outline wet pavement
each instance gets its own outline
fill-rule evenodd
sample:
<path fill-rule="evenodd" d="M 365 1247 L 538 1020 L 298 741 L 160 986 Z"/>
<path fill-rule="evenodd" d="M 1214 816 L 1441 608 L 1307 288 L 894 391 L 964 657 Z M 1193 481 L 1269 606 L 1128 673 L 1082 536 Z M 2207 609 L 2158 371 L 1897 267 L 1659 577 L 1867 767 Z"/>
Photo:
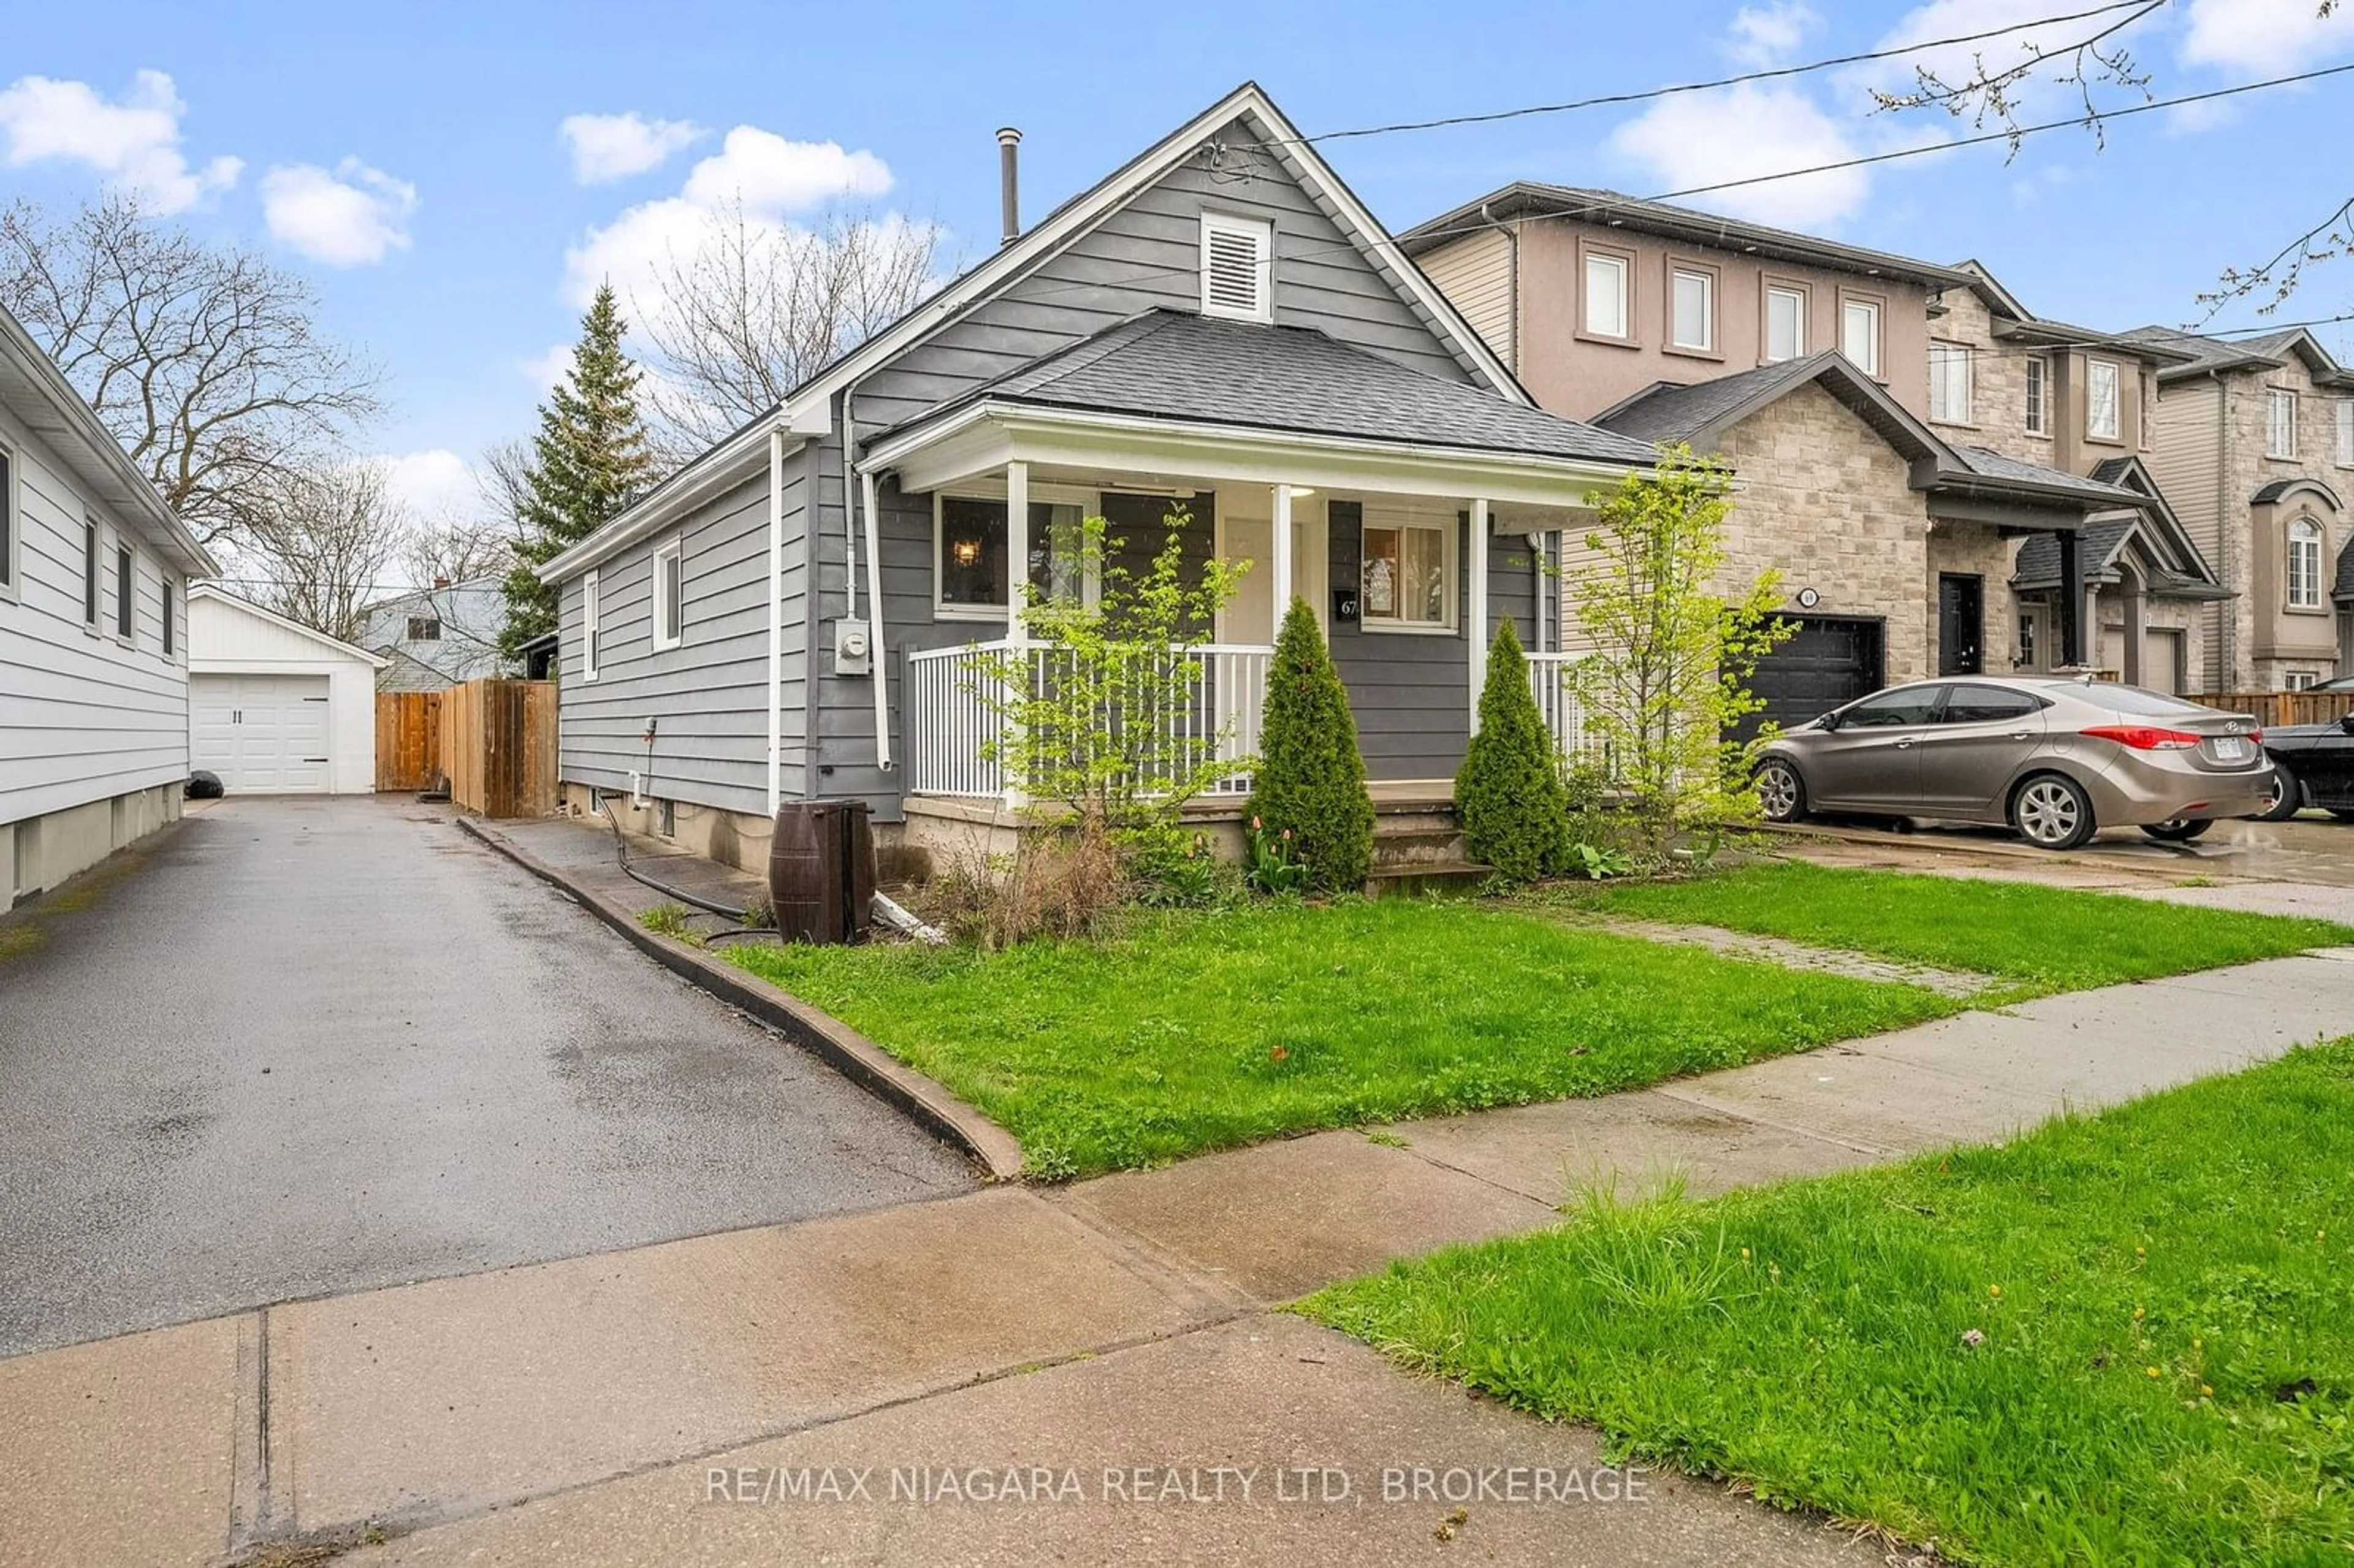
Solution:
<path fill-rule="evenodd" d="M 0 1357 L 272 1302 L 577 1255 L 748 1225 L 805 1219 L 965 1191 L 974 1183 L 963 1161 L 831 1070 L 673 978 L 546 885 L 456 830 L 444 812 L 391 799 L 231 800 L 193 814 L 134 869 L 100 879 L 85 908 L 69 894 L 0 958 Z"/>
<path fill-rule="evenodd" d="M 2221 821 L 2195 843 L 2171 844 L 2155 841 L 2137 829 L 2106 830 L 2078 849 L 2057 855 L 2034 849 L 2005 829 L 1921 821 L 1904 824 L 1876 819 L 1845 819 L 1829 822 L 1809 821 L 1797 832 L 1848 842 L 1879 844 L 1954 855 L 1991 854 L 2060 869 L 2052 880 L 2070 881 L 2064 868 L 2084 868 L 2155 877 L 2223 877 L 2354 888 L 2354 826 L 2310 810 L 2286 822 Z"/>

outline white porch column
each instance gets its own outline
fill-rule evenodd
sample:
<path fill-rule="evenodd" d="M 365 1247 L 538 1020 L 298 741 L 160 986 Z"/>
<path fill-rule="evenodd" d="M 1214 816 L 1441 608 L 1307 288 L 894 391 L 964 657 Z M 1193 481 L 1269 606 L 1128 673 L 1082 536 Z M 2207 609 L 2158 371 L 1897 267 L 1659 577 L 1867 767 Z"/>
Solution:
<path fill-rule="evenodd" d="M 1030 677 L 1030 637 L 1024 615 L 1028 593 L 1029 528 L 1028 467 L 1026 461 L 1011 461 L 1006 464 L 1008 582 L 1007 643 L 1011 663 L 1026 683 Z M 1026 779 L 1017 777 L 1011 766 L 1004 769 L 1003 799 L 1008 806 L 1020 807 L 1024 801 Z M 1018 753 L 1020 732 L 1008 725 L 1008 751 Z"/>
<path fill-rule="evenodd" d="M 1483 683 L 1489 641 L 1489 564 L 1490 505 L 1485 498 L 1474 498 L 1470 503 L 1467 575 L 1469 586 L 1468 643 L 1468 732 L 1476 736 L 1479 726 L 1479 704 Z"/>
<path fill-rule="evenodd" d="M 1291 485 L 1280 482 L 1272 487 L 1272 522 L 1270 545 L 1273 615 L 1270 641 L 1279 632 L 1296 590 L 1293 580 L 1293 493 Z"/>

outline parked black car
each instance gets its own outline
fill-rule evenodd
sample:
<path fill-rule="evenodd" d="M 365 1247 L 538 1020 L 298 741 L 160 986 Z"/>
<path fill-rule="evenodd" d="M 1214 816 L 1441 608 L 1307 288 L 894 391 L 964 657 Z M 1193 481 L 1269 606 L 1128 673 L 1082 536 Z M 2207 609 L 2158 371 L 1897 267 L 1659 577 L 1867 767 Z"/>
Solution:
<path fill-rule="evenodd" d="M 2285 821 L 2304 806 L 2321 807 L 2341 821 L 2354 821 L 2354 713 L 2334 723 L 2266 727 L 2263 746 L 2274 768 L 2273 802 L 2258 820 L 2272 821 Z"/>

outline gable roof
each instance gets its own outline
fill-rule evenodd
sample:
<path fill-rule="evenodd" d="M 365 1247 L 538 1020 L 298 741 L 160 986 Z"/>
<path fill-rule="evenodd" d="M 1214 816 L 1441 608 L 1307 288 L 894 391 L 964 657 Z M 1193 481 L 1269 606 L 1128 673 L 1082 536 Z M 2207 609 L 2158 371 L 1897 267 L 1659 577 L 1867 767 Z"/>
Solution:
<path fill-rule="evenodd" d="M 761 457 L 773 431 L 796 443 L 831 431 L 831 399 L 869 371 L 906 352 L 1082 238 L 1101 218 L 1196 154 L 1229 124 L 1243 123 L 1364 253 L 1468 371 L 1500 396 L 1533 408 L 1535 401 L 1449 300 L 1407 259 L 1395 240 L 1255 81 L 1246 81 L 1087 190 L 1057 206 L 1044 218 L 795 387 L 773 409 L 755 418 L 668 476 L 597 533 L 536 568 L 543 581 L 563 581 L 656 529 L 683 508 L 746 471 Z"/>
<path fill-rule="evenodd" d="M 1604 189 L 1522 181 L 1513 183 L 1408 229 L 1398 239 L 1405 253 L 1414 257 L 1506 217 L 1551 217 L 1610 225 L 1703 245 L 1873 276 L 1901 279 L 1934 289 L 1968 285 L 1971 277 L 1957 269 Z"/>
<path fill-rule="evenodd" d="M 2119 334 L 2125 339 L 2158 344 L 2181 352 L 2183 360 L 2158 372 L 2161 382 L 2211 373 L 2275 368 L 2285 365 L 2292 355 L 2302 360 L 2317 380 L 2327 384 L 2354 386 L 2354 375 L 2340 366 L 2310 331 L 2297 326 L 2241 339 L 2225 339 L 2154 324 Z"/>
<path fill-rule="evenodd" d="M 2122 563 L 2130 546 L 2138 543 L 2148 591 L 2158 598 L 2222 599 L 2236 597 L 2208 576 L 2183 572 L 2168 563 L 2147 517 L 2119 516 L 2093 521 L 2076 534 L 2080 581 L 2095 586 L 2122 581 Z M 2012 586 L 2022 590 L 2055 588 L 2061 584 L 2061 536 L 2053 533 L 2031 534 L 2022 543 L 2013 563 Z"/>
<path fill-rule="evenodd" d="M 197 582 L 188 588 L 186 597 L 191 605 L 202 600 L 212 600 L 250 615 L 291 634 L 316 643 L 337 655 L 361 661 L 380 671 L 388 662 L 386 658 L 313 629 L 210 582 Z M 207 656 L 191 652 L 191 658 L 202 659 Z"/>
<path fill-rule="evenodd" d="M 1565 418 L 1404 366 L 1311 328 L 1249 323 L 1162 308 L 1151 310 L 1036 360 L 869 440 L 870 447 L 947 419 L 982 402 L 1053 408 L 1384 442 L 1540 455 L 1648 466 L 1656 456 L 1649 443 Z"/>
<path fill-rule="evenodd" d="M 2037 316 L 2011 293 L 1981 261 L 1970 258 L 1956 264 L 1956 270 L 1968 275 L 1971 289 L 1987 306 L 1995 326 L 1994 335 L 2013 340 L 2061 346 L 2104 347 L 2159 366 L 2184 363 L 2190 356 L 2185 350 L 2161 341 L 2122 334 L 2115 334 Z"/>

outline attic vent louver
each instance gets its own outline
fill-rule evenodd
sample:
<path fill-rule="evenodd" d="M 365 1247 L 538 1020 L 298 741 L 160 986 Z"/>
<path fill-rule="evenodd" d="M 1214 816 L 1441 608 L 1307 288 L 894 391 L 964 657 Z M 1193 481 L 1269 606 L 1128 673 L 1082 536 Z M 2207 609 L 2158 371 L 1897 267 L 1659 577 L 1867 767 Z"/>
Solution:
<path fill-rule="evenodd" d="M 1202 308 L 1204 314 L 1262 322 L 1271 321 L 1271 226 L 1263 222 L 1204 214 L 1202 218 Z"/>

